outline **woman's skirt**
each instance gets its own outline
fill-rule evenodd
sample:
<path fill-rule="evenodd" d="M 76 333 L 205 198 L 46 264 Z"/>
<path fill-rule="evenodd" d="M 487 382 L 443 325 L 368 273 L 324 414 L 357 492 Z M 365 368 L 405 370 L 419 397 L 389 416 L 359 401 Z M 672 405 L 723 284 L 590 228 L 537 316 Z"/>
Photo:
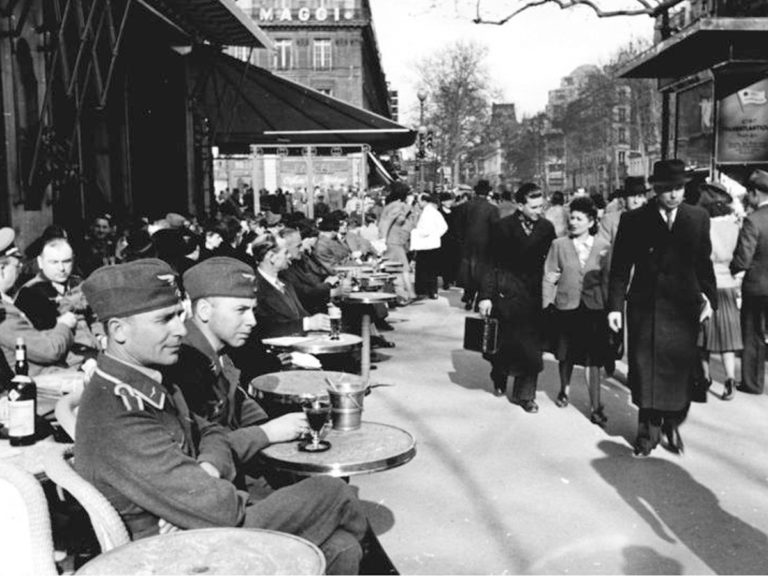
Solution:
<path fill-rule="evenodd" d="M 609 358 L 608 329 L 606 312 L 602 310 L 591 310 L 582 305 L 578 308 L 573 310 L 557 310 L 555 314 L 555 325 L 556 331 L 554 353 L 558 361 L 583 366 L 603 366 Z"/>
<path fill-rule="evenodd" d="M 709 352 L 721 353 L 722 352 L 739 351 L 743 349 L 743 345 L 740 321 L 740 313 L 737 303 L 737 288 L 717 288 L 718 306 L 709 321 L 702 326 L 699 336 L 699 347 Z"/>

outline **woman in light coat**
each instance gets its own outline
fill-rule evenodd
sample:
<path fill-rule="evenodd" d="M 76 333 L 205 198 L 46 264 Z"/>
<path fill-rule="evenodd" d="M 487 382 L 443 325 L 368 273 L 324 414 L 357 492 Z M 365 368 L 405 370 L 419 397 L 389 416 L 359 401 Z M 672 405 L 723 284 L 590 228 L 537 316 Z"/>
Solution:
<path fill-rule="evenodd" d="M 593 200 L 587 197 L 578 197 L 569 204 L 568 235 L 553 242 L 545 263 L 543 285 L 543 308 L 554 305 L 557 330 L 557 343 L 554 350 L 559 366 L 561 388 L 556 400 L 557 407 L 566 407 L 569 402 L 568 390 L 574 365 L 584 366 L 587 376 L 591 410 L 590 421 L 602 427 L 607 421 L 600 399 L 600 368 L 605 362 L 608 355 L 608 332 L 605 310 L 608 281 L 608 255 L 610 246 L 605 239 L 593 235 L 596 231 L 597 211 Z"/>
<path fill-rule="evenodd" d="M 417 296 L 424 296 L 433 299 L 437 299 L 437 277 L 440 269 L 441 259 L 440 249 L 441 245 L 441 238 L 446 232 L 448 228 L 446 221 L 438 209 L 436 199 L 429 194 L 421 194 L 418 201 L 421 208 L 421 212 L 415 228 L 411 231 L 410 247 L 416 254 L 415 289 Z"/>

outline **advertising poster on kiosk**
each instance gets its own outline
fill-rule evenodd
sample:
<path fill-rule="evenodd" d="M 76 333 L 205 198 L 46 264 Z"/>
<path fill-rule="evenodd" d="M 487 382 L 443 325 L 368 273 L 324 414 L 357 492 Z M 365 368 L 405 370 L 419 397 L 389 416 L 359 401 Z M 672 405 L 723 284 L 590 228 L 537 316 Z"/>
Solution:
<path fill-rule="evenodd" d="M 718 163 L 731 164 L 768 163 L 768 79 L 763 79 L 733 93 L 722 99 L 719 106 L 716 159 Z"/>

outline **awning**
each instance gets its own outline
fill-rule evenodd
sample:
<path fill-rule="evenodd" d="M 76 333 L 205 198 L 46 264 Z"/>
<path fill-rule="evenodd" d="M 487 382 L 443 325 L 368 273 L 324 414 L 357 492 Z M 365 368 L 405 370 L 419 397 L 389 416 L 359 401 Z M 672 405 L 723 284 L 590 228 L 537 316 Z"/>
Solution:
<path fill-rule="evenodd" d="M 368 144 L 374 150 L 383 151 L 409 146 L 414 142 L 416 133 L 384 117 L 344 102 L 212 49 L 200 48 L 192 53 L 195 81 L 194 98 L 207 114 L 214 146 L 263 144 Z"/>
<path fill-rule="evenodd" d="M 375 172 L 383 182 L 386 185 L 392 183 L 394 180 L 393 176 L 391 175 L 376 156 L 375 154 L 369 152 L 368 155 L 370 163 L 373 167 Z"/>
<path fill-rule="evenodd" d="M 736 64 L 768 60 L 768 18 L 706 18 L 700 20 L 669 38 L 655 45 L 619 70 L 619 76 L 627 78 L 680 78 L 727 63 Z"/>
<path fill-rule="evenodd" d="M 201 40 L 205 40 L 217 45 L 262 47 L 271 49 L 273 46 L 265 32 L 261 30 L 249 16 L 231 0 L 139 0 L 139 2 L 155 10 L 187 32 L 194 32 Z"/>

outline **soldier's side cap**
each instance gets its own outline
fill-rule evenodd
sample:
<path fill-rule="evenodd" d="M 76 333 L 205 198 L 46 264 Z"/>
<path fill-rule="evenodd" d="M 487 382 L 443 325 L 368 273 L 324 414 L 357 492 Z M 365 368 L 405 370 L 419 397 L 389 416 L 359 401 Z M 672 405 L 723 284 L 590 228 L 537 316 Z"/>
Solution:
<path fill-rule="evenodd" d="M 15 244 L 15 233 L 13 229 L 9 227 L 0 228 L 0 257 L 14 256 L 20 258 L 21 256 L 21 252 Z"/>
<path fill-rule="evenodd" d="M 183 284 L 189 297 L 193 301 L 200 298 L 211 297 L 255 298 L 255 273 L 253 268 L 240 260 L 228 257 L 212 257 L 193 266 L 186 271 L 183 276 Z"/>
<path fill-rule="evenodd" d="M 124 264 L 104 266 L 93 272 L 82 285 L 82 291 L 93 310 L 102 322 L 109 319 L 126 317 L 176 305 L 180 302 L 180 295 L 174 270 L 164 261 L 152 258 L 135 260 Z"/>
<path fill-rule="evenodd" d="M 748 181 L 748 187 L 751 187 L 764 193 L 768 193 L 768 172 L 759 169 L 755 169 L 750 175 Z"/>

